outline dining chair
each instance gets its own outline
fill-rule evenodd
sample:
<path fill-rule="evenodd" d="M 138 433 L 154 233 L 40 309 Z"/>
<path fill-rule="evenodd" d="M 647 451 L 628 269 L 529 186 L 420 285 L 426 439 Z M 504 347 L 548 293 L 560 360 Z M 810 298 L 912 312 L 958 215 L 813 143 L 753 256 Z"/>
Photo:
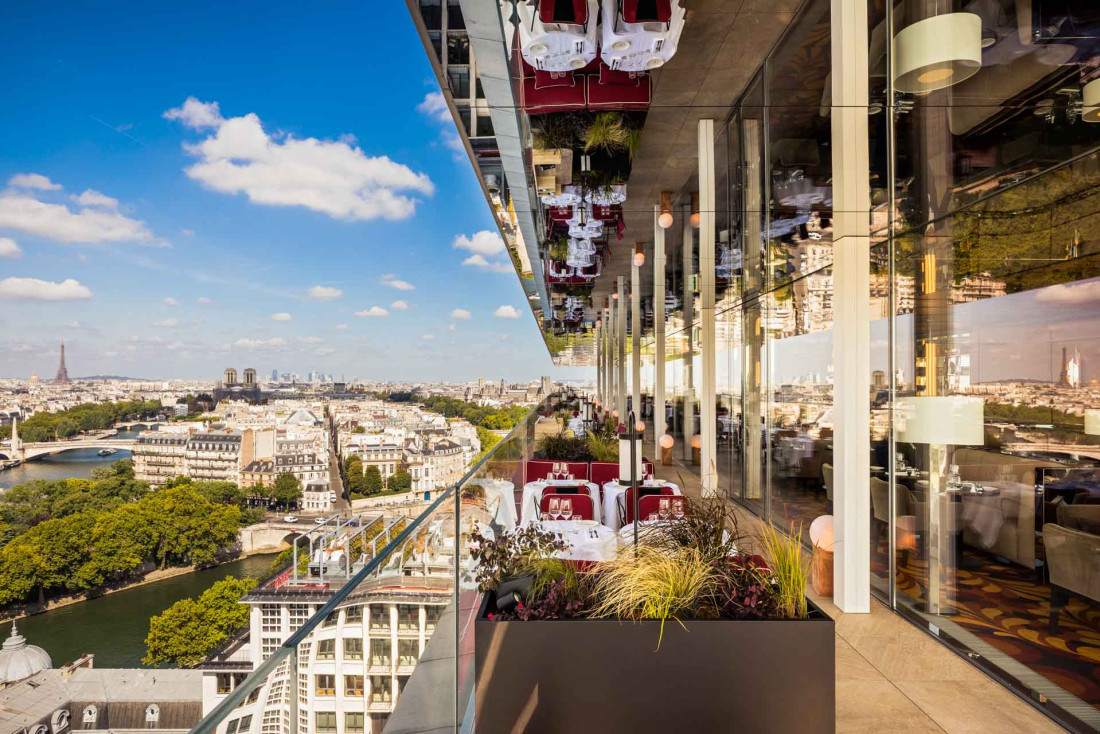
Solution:
<path fill-rule="evenodd" d="M 584 494 L 563 494 L 556 492 L 550 492 L 543 495 L 540 505 L 540 515 L 548 513 L 551 499 L 557 499 L 559 503 L 569 501 L 571 509 L 571 519 L 582 520 L 594 520 L 594 508 L 591 496 Z"/>

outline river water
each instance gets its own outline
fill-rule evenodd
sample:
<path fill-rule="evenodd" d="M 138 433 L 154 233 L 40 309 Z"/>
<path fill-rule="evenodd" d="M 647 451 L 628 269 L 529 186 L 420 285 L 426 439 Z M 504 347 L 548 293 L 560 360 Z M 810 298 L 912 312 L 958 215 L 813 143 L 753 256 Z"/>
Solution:
<path fill-rule="evenodd" d="M 25 618 L 17 622 L 20 632 L 30 643 L 43 648 L 50 654 L 54 667 L 73 661 L 85 653 L 94 653 L 97 667 L 140 667 L 145 651 L 144 640 L 148 633 L 149 619 L 181 599 L 197 596 L 215 582 L 230 575 L 256 577 L 265 573 L 275 555 L 256 555 L 216 567 L 163 580 Z M 90 478 L 94 469 L 107 467 L 116 460 L 130 457 L 130 452 L 124 451 L 105 457 L 98 457 L 96 449 L 79 449 L 27 463 L 0 473 L 0 490 L 34 479 Z M 0 640 L 8 638 L 11 622 L 0 624 Z M 120 438 L 133 437 L 136 433 L 120 432 Z"/>

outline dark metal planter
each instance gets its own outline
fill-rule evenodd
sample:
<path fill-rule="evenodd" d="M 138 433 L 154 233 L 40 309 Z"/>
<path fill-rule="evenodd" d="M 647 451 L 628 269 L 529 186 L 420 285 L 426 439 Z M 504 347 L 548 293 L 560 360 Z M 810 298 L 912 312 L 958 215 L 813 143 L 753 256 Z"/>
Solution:
<path fill-rule="evenodd" d="M 810 601 L 811 616 L 804 620 L 706 620 L 666 623 L 658 651 L 659 622 L 622 623 L 610 620 L 490 621 L 490 595 L 485 595 L 475 625 L 476 731 L 481 734 L 588 732 L 637 734 L 644 732 L 707 734 L 713 732 L 827 734 L 835 733 L 835 662 L 833 621 Z"/>

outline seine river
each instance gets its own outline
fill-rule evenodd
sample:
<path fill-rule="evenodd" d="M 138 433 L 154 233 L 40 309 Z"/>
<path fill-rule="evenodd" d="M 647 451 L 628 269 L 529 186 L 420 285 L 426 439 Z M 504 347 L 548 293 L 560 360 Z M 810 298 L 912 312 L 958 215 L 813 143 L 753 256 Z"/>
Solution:
<path fill-rule="evenodd" d="M 256 555 L 213 568 L 168 579 L 108 595 L 19 620 L 17 624 L 22 635 L 48 652 L 55 667 L 74 660 L 84 653 L 94 653 L 97 667 L 141 667 L 141 658 L 145 655 L 144 640 L 148 632 L 149 619 L 180 599 L 197 596 L 216 581 L 230 575 L 257 577 L 266 571 L 275 555 Z M 34 479 L 90 478 L 94 469 L 109 466 L 112 462 L 131 455 L 124 451 L 108 457 L 99 457 L 95 449 L 81 449 L 30 462 L 11 470 L 0 472 L 0 490 Z M 11 622 L 0 624 L 0 640 L 8 638 Z M 135 434 L 119 433 L 124 438 Z"/>

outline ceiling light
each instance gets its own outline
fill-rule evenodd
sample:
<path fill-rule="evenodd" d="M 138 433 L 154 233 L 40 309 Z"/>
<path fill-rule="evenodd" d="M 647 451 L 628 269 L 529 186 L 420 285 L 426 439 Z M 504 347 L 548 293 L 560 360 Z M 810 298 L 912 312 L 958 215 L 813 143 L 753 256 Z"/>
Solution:
<path fill-rule="evenodd" d="M 698 228 L 700 224 L 699 201 L 699 193 L 694 191 L 691 195 L 691 207 L 690 224 L 692 228 Z"/>
<path fill-rule="evenodd" d="M 658 216 L 657 223 L 662 229 L 667 229 L 673 225 L 673 216 L 671 210 L 671 192 L 667 191 L 662 191 L 660 195 L 660 215 Z"/>
<path fill-rule="evenodd" d="M 1100 122 L 1100 77 L 1084 85 L 1082 92 L 1082 109 L 1081 116 L 1083 121 L 1092 123 L 1096 123 Z"/>
<path fill-rule="evenodd" d="M 893 74 L 896 90 L 906 93 L 926 93 L 956 84 L 975 74 L 981 67 L 982 34 L 981 17 L 972 13 L 957 12 L 933 16 L 912 24 L 902 29 L 894 38 Z"/>
<path fill-rule="evenodd" d="M 636 267 L 641 267 L 645 264 L 644 243 L 640 242 L 635 242 L 635 249 L 633 257 L 633 262 Z"/>

